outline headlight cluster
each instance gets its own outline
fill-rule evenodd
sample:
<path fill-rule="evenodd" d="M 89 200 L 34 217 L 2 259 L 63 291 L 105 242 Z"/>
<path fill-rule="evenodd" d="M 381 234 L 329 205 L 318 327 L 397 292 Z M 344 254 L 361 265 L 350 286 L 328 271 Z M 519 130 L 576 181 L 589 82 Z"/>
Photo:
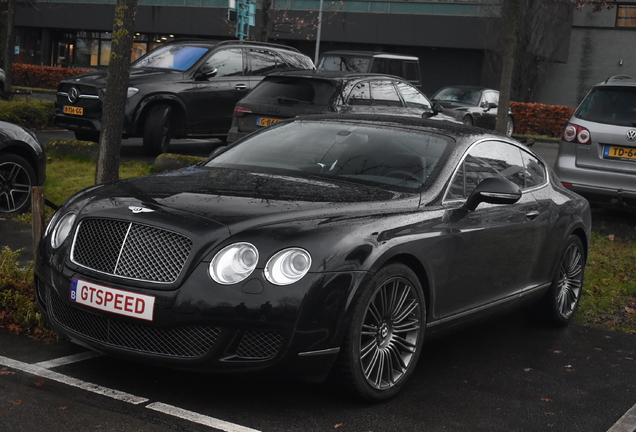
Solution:
<path fill-rule="evenodd" d="M 209 265 L 209 273 L 213 280 L 220 284 L 227 285 L 238 283 L 249 277 L 256 268 L 258 262 L 259 254 L 255 246 L 246 242 L 240 242 L 226 247 L 216 254 Z M 289 285 L 301 279 L 308 271 L 311 265 L 311 255 L 302 248 L 289 248 L 280 251 L 273 255 L 267 262 L 264 269 L 265 278 L 274 285 Z"/>
<path fill-rule="evenodd" d="M 72 212 L 69 212 L 62 215 L 58 213 L 54 216 L 47 228 L 45 234 L 51 233 L 51 246 L 56 249 L 63 243 L 70 233 L 74 222 L 76 218 L 76 214 Z"/>

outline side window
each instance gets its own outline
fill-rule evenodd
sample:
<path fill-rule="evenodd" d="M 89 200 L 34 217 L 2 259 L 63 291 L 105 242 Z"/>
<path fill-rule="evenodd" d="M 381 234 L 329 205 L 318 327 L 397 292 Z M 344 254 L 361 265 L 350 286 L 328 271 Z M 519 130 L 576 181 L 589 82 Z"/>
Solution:
<path fill-rule="evenodd" d="M 382 80 L 384 81 L 371 81 L 371 94 L 374 106 L 397 107 L 401 107 L 402 104 L 396 89 L 392 81 Z"/>
<path fill-rule="evenodd" d="M 242 49 L 227 49 L 215 53 L 206 61 L 205 65 L 211 69 L 209 70 L 216 69 L 217 71 L 215 77 L 230 76 L 239 76 L 243 75 L 243 56 Z"/>
<path fill-rule="evenodd" d="M 250 70 L 249 75 L 262 76 L 274 71 L 282 69 L 288 69 L 288 65 L 278 56 L 273 52 L 267 50 L 249 49 L 248 54 L 250 61 Z"/>
<path fill-rule="evenodd" d="M 397 86 L 408 108 L 427 109 L 431 109 L 431 103 L 418 89 L 411 85 L 404 83 L 398 83 Z"/>
<path fill-rule="evenodd" d="M 405 62 L 404 64 L 405 70 L 405 74 L 404 78 L 408 81 L 413 81 L 418 82 L 420 81 L 420 77 L 419 64 L 416 62 Z"/>
<path fill-rule="evenodd" d="M 371 99 L 369 86 L 368 82 L 364 81 L 359 83 L 355 85 L 349 96 L 348 105 L 371 105 Z"/>
<path fill-rule="evenodd" d="M 482 97 L 482 100 L 483 106 L 488 106 L 488 104 L 498 104 L 498 94 L 495 92 L 485 92 Z"/>
<path fill-rule="evenodd" d="M 543 164 L 537 159 L 535 157 L 524 151 L 522 154 L 524 166 L 525 187 L 526 189 L 531 188 L 542 185 L 546 180 L 547 176 L 546 174 L 546 170 Z"/>
<path fill-rule="evenodd" d="M 490 177 L 502 177 L 518 185 L 521 189 L 525 189 L 525 170 L 520 148 L 503 142 L 487 141 L 479 144 L 470 149 L 469 153 L 464 160 L 454 177 L 446 197 L 450 200 L 467 198 L 477 185 L 483 180 Z"/>

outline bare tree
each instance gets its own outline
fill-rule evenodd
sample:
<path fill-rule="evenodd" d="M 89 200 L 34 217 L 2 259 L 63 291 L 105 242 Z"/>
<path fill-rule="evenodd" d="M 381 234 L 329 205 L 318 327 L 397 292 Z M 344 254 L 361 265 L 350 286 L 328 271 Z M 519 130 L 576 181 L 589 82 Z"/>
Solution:
<path fill-rule="evenodd" d="M 14 55 L 14 13 L 16 0 L 0 0 L 0 37 L 2 42 L 0 44 L 0 56 L 2 68 L 5 72 L 5 82 L 3 91 L 5 96 L 9 94 L 12 90 L 12 66 Z"/>
<path fill-rule="evenodd" d="M 96 184 L 116 181 L 119 177 L 120 153 L 124 116 L 124 110 L 126 102 L 134 31 L 135 18 L 138 0 L 117 0 L 112 35 L 112 45 L 108 69 L 106 91 L 103 113 L 95 182 Z"/>

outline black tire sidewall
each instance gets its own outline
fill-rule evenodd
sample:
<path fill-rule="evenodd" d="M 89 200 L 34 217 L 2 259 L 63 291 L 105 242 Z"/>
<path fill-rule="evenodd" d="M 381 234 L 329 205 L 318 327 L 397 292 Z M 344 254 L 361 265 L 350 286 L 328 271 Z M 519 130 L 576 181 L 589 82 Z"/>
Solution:
<path fill-rule="evenodd" d="M 30 184 L 30 188 L 36 185 L 37 177 L 35 171 L 31 165 L 25 159 L 20 156 L 8 153 L 3 153 L 5 154 L 0 154 L 0 164 L 7 163 L 14 163 L 20 165 L 26 172 L 29 177 Z M 0 215 L 13 215 L 22 213 L 29 209 L 31 204 L 31 191 L 29 191 L 28 197 L 15 211 L 11 212 L 5 212 L 0 210 Z"/>
<path fill-rule="evenodd" d="M 169 105 L 158 105 L 153 107 L 152 107 L 145 122 L 143 134 L 143 144 L 144 150 L 147 155 L 154 156 L 167 152 L 169 144 L 170 138 L 164 139 L 163 134 L 163 128 L 165 123 L 170 121 L 170 117 L 172 109 Z"/>

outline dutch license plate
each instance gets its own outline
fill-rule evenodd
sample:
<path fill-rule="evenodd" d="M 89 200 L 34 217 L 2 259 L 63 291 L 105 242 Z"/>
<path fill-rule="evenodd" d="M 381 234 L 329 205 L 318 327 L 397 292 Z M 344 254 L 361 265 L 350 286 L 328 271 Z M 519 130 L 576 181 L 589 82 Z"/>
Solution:
<path fill-rule="evenodd" d="M 258 117 L 256 121 L 258 126 L 269 126 L 278 122 L 282 121 L 282 119 Z"/>
<path fill-rule="evenodd" d="M 67 114 L 78 115 L 83 115 L 83 107 L 65 106 L 63 108 L 63 112 Z"/>
<path fill-rule="evenodd" d="M 73 278 L 71 282 L 70 300 L 96 309 L 149 321 L 153 321 L 153 317 L 155 297 L 112 288 Z"/>
<path fill-rule="evenodd" d="M 636 160 L 636 148 L 631 148 L 612 146 L 605 146 L 603 154 L 605 158 L 626 159 Z"/>

